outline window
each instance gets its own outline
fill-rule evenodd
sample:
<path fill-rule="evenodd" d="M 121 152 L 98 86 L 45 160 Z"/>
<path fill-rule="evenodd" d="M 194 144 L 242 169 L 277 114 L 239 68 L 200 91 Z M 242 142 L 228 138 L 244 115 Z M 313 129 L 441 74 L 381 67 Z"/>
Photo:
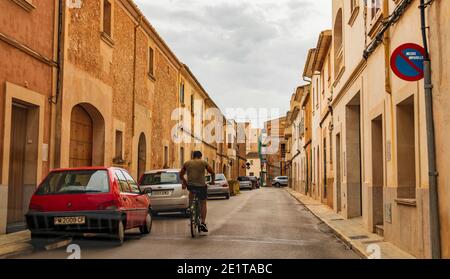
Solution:
<path fill-rule="evenodd" d="M 168 167 L 168 163 L 169 159 L 168 160 L 169 154 L 168 154 L 169 152 L 168 147 L 166 146 L 164 146 L 164 168 L 167 168 Z"/>
<path fill-rule="evenodd" d="M 84 170 L 82 171 L 70 171 L 52 172 L 46 179 L 37 192 L 37 195 L 71 194 L 98 193 L 105 193 L 109 192 L 109 180 L 107 171 L 103 170 Z"/>
<path fill-rule="evenodd" d="M 312 183 L 315 183 L 315 148 L 313 148 L 312 153 L 312 172 L 311 170 L 312 176 Z"/>
<path fill-rule="evenodd" d="M 330 134 L 329 136 L 330 140 L 329 144 L 330 148 L 330 167 L 332 171 L 333 169 L 333 149 L 332 134 L 331 130 L 330 129 Z"/>
<path fill-rule="evenodd" d="M 344 65 L 343 48 L 343 22 L 342 9 L 338 9 L 340 10 L 337 13 L 336 19 L 335 19 L 333 36 L 334 38 L 334 55 L 335 59 L 334 61 L 335 66 L 334 68 L 335 74 L 335 78 L 336 80 L 340 72 Z"/>
<path fill-rule="evenodd" d="M 192 93 L 190 101 L 191 105 L 191 113 L 194 114 L 194 96 Z"/>
<path fill-rule="evenodd" d="M 315 89 L 316 97 L 316 108 L 320 107 L 319 106 L 319 79 L 321 77 L 316 78 L 316 91 Z"/>
<path fill-rule="evenodd" d="M 233 142 L 232 138 L 232 134 L 228 134 L 228 148 L 230 148 L 231 150 L 232 146 L 232 140 Z"/>
<path fill-rule="evenodd" d="M 331 83 L 331 55 L 329 52 L 327 59 L 327 71 L 328 79 L 327 77 L 328 85 L 329 87 Z"/>
<path fill-rule="evenodd" d="M 381 0 L 371 0 L 371 19 L 374 20 L 379 12 L 380 12 L 381 8 Z"/>
<path fill-rule="evenodd" d="M 149 54 L 148 69 L 148 73 L 150 76 L 154 76 L 154 52 L 153 48 L 150 47 L 149 50 Z"/>
<path fill-rule="evenodd" d="M 120 191 L 123 193 L 127 193 L 131 192 L 130 188 L 125 177 L 121 171 L 119 170 L 115 170 L 114 172 L 119 184 Z"/>
<path fill-rule="evenodd" d="M 140 194 L 140 190 L 136 182 L 135 181 L 128 172 L 124 171 L 122 171 L 122 172 L 128 183 L 131 189 L 131 192 L 136 194 Z"/>
<path fill-rule="evenodd" d="M 416 135 L 415 126 L 415 107 L 414 96 L 411 96 L 404 101 L 397 105 L 397 149 L 397 158 L 398 162 L 397 167 L 398 191 L 397 196 L 398 198 L 409 199 L 416 199 L 416 148 L 415 133 Z"/>
<path fill-rule="evenodd" d="M 322 70 L 321 75 L 321 85 L 322 95 L 324 94 L 325 84 L 325 77 L 324 72 L 326 71 Z"/>
<path fill-rule="evenodd" d="M 185 87 L 184 83 L 181 83 L 180 86 L 180 102 L 183 106 L 185 102 Z"/>
<path fill-rule="evenodd" d="M 110 37 L 112 37 L 112 15 L 112 11 L 111 4 L 109 0 L 104 0 L 103 3 L 103 32 Z"/>
<path fill-rule="evenodd" d="M 313 85 L 312 88 L 313 92 L 312 103 L 313 108 L 312 106 L 312 111 L 314 114 L 315 108 L 315 89 Z"/>
<path fill-rule="evenodd" d="M 145 174 L 143 177 L 141 185 L 162 185 L 179 184 L 181 181 L 178 173 L 168 172 L 156 172 L 158 173 Z"/>
<path fill-rule="evenodd" d="M 118 130 L 116 130 L 116 134 L 115 151 L 115 158 L 118 159 L 122 159 L 123 149 L 122 151 L 123 145 L 123 132 Z"/>

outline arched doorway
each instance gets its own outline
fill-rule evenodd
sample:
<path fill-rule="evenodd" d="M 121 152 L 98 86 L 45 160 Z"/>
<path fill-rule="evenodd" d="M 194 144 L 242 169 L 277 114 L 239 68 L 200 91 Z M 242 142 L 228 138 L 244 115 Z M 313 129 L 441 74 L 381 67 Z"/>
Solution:
<path fill-rule="evenodd" d="M 141 179 L 140 178 L 144 173 L 146 170 L 146 154 L 147 150 L 146 143 L 146 138 L 144 133 L 141 133 L 139 140 L 138 147 L 138 174 L 137 179 Z"/>
<path fill-rule="evenodd" d="M 104 137 L 105 133 L 104 128 L 104 119 L 96 108 L 89 104 L 80 104 L 73 107 L 71 114 L 69 161 L 69 167 L 100 166 L 104 164 Z"/>

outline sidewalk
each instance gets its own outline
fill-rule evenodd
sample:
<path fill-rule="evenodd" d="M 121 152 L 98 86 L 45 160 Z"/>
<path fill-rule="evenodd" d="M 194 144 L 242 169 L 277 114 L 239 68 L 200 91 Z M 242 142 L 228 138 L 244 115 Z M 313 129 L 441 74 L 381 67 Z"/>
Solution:
<path fill-rule="evenodd" d="M 349 219 L 345 219 L 340 215 L 336 213 L 327 206 L 318 201 L 297 192 L 289 188 L 285 188 L 288 193 L 290 194 L 302 204 L 314 215 L 331 228 L 338 237 L 348 245 L 357 253 L 364 258 L 368 258 L 373 252 L 367 251 L 369 246 L 372 244 L 376 244 L 380 247 L 381 259 L 415 259 L 415 257 L 407 253 L 391 243 L 384 241 L 383 237 L 369 232 L 363 227 L 362 220 L 361 218 Z"/>
<path fill-rule="evenodd" d="M 30 232 L 28 230 L 15 233 L 3 235 L 0 235 L 0 259 L 5 259 L 5 258 L 20 254 L 31 252 L 33 249 L 32 245 L 29 243 L 30 237 Z"/>

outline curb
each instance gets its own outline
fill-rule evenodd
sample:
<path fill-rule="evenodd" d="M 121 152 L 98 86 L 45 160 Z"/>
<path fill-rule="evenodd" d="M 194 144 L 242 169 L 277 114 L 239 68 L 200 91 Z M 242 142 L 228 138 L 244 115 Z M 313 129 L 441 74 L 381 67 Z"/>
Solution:
<path fill-rule="evenodd" d="M 289 190 L 286 187 L 285 190 L 287 192 L 295 199 L 301 204 L 312 214 L 322 222 L 327 225 L 340 240 L 344 242 L 347 246 L 361 257 L 364 259 L 368 259 L 368 255 L 365 253 L 366 252 L 355 245 L 354 245 L 352 240 L 346 236 L 341 232 L 335 228 L 329 223 L 321 218 L 318 214 L 315 213 L 306 205 Z"/>

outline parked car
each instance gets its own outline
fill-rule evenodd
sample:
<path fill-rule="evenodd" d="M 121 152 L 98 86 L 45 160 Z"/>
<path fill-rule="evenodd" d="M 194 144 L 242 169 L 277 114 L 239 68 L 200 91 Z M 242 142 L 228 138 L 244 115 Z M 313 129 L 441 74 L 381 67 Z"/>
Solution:
<path fill-rule="evenodd" d="M 226 198 L 226 199 L 230 199 L 230 190 L 227 178 L 224 174 L 216 174 L 215 176 L 215 180 L 214 185 L 208 185 L 207 191 L 208 195 L 208 197 L 213 197 L 222 196 Z M 206 179 L 207 183 L 211 181 L 211 176 L 207 176 Z"/>
<path fill-rule="evenodd" d="M 150 210 L 151 205 L 148 191 L 144 192 L 126 170 L 115 168 L 94 167 L 90 168 L 60 169 L 51 171 L 37 189 L 31 199 L 26 217 L 26 222 L 31 234 L 33 244 L 37 246 L 45 243 L 45 237 L 59 235 L 82 235 L 86 233 L 105 233 L 114 237 L 118 244 L 122 244 L 124 240 L 125 230 L 139 228 L 142 234 L 149 234 L 152 227 L 152 216 Z"/>
<path fill-rule="evenodd" d="M 154 214 L 172 212 L 181 212 L 187 217 L 189 217 L 189 193 L 187 189 L 182 190 L 182 183 L 179 175 L 180 169 L 173 169 L 169 170 L 165 170 L 156 170 L 148 172 L 142 175 L 139 184 L 141 185 L 141 189 L 151 189 L 152 191 L 151 198 L 152 210 Z"/>
<path fill-rule="evenodd" d="M 242 177 L 238 177 L 238 180 L 240 185 L 240 189 L 248 189 L 252 190 L 253 188 L 253 184 L 250 178 L 251 177 L 245 176 L 240 176 Z"/>
<path fill-rule="evenodd" d="M 276 187 L 287 186 L 288 186 L 288 177 L 286 176 L 277 176 L 279 177 L 275 177 L 272 181 L 272 185 Z"/>
<path fill-rule="evenodd" d="M 259 179 L 255 176 L 249 176 L 250 180 L 252 181 L 253 189 L 259 189 L 260 187 L 259 183 Z"/>

